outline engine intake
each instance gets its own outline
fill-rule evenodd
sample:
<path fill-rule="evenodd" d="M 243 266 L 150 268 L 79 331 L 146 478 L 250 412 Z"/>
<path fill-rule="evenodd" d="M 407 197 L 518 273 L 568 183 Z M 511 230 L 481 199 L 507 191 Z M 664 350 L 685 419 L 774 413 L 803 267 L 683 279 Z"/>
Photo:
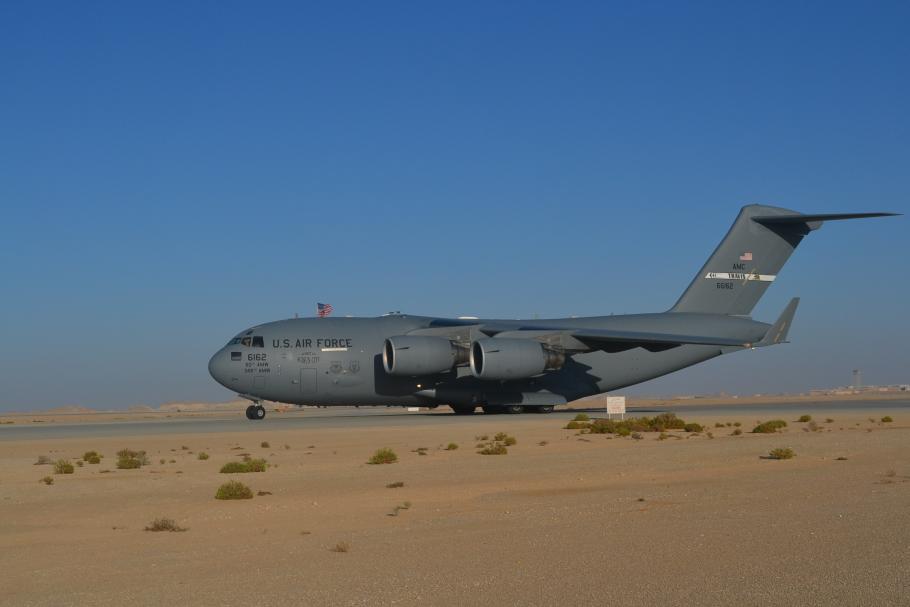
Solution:
<path fill-rule="evenodd" d="M 428 336 L 408 336 L 394 336 L 386 339 L 383 348 L 383 366 L 388 374 L 399 376 L 417 376 L 434 374 L 448 371 L 458 364 L 467 363 L 468 356 L 467 349 L 452 342 L 445 338 Z"/>
<path fill-rule="evenodd" d="M 506 380 L 526 378 L 541 374 L 547 371 L 560 369 L 565 363 L 565 353 L 550 349 L 540 342 L 530 339 L 502 339 L 491 338 L 474 341 L 471 347 L 469 363 L 474 377 L 486 380 Z"/>

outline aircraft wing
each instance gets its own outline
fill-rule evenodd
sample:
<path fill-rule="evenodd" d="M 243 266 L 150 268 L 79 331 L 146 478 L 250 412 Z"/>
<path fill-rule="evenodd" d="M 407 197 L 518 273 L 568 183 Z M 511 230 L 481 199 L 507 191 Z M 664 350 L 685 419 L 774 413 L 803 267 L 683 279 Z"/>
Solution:
<path fill-rule="evenodd" d="M 517 330 L 512 330 L 494 333 L 496 338 L 529 338 L 552 344 L 556 342 L 567 349 L 590 350 L 601 350 L 613 353 L 640 347 L 653 352 L 661 351 L 687 344 L 698 345 L 712 345 L 724 347 L 748 347 L 752 345 L 740 339 L 663 333 L 582 328 L 574 329 L 548 329 L 541 327 L 528 326 Z M 573 347 L 573 342 L 580 343 L 583 347 Z M 486 326 L 481 330 L 487 334 Z"/>

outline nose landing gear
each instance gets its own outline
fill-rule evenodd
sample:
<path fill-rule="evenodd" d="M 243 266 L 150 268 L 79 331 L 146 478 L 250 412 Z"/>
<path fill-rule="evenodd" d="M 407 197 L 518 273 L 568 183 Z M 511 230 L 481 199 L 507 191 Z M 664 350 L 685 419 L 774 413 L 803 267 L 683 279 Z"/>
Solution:
<path fill-rule="evenodd" d="M 258 403 L 253 405 L 248 406 L 246 410 L 246 416 L 248 419 L 256 421 L 264 419 L 266 412 L 264 408 L 261 404 Z"/>

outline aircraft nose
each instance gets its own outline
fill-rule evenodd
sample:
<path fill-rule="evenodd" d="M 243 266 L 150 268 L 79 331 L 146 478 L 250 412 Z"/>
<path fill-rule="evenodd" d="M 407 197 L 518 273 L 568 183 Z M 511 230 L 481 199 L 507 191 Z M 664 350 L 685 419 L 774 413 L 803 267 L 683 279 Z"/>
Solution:
<path fill-rule="evenodd" d="M 210 375 L 220 384 L 227 387 L 227 380 L 228 368 L 226 357 L 228 356 L 224 350 L 220 350 L 213 355 L 209 361 L 208 368 Z"/>

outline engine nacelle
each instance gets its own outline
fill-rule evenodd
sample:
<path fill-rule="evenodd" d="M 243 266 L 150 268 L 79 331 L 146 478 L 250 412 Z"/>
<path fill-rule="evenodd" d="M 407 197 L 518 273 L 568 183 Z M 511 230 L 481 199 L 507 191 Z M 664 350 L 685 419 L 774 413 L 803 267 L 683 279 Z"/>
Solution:
<path fill-rule="evenodd" d="M 552 370 L 556 370 L 562 367 L 565 361 L 564 353 L 550 349 L 534 339 L 503 339 L 489 338 L 478 340 L 472 343 L 470 354 L 470 366 L 473 374 L 477 379 L 492 380 L 506 380 L 528 378 Z"/>
<path fill-rule="evenodd" d="M 467 350 L 453 343 L 445 338 L 429 336 L 393 336 L 385 340 L 383 351 L 383 364 L 387 374 L 399 376 L 417 376 L 433 374 L 448 371 L 458 364 L 467 362 Z"/>

